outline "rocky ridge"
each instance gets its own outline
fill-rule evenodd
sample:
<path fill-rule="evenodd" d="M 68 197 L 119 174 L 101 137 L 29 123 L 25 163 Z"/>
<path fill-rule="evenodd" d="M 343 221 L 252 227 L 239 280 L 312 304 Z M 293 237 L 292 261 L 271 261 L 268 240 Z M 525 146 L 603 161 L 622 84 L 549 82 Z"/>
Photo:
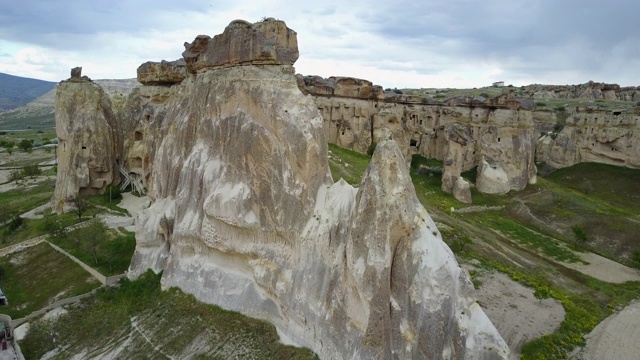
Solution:
<path fill-rule="evenodd" d="M 297 35 L 281 21 L 268 19 L 255 25 L 236 20 L 214 39 L 201 36 L 186 44 L 185 65 L 192 75 L 171 85 L 164 81 L 151 81 L 133 92 L 123 104 L 111 102 L 113 117 L 106 111 L 90 114 L 87 109 L 108 103 L 92 83 L 71 81 L 59 85 L 60 134 L 69 143 L 80 115 L 117 135 L 101 149 L 113 149 L 115 160 L 146 185 L 152 204 L 137 217 L 137 247 L 128 276 L 134 278 L 149 268 L 163 272 L 163 287 L 177 286 L 201 300 L 274 322 L 284 341 L 311 348 L 323 358 L 381 359 L 404 358 L 500 359 L 508 356 L 507 346 L 474 299 L 473 285 L 441 238 L 437 228 L 416 197 L 403 154 L 389 129 L 378 130 L 378 145 L 367 173 L 359 187 L 332 182 L 328 165 L 324 121 L 311 97 L 304 96 L 299 90 L 292 65 L 297 57 Z M 174 68 L 151 65 L 138 70 L 144 79 L 164 79 Z M 59 177 L 57 187 L 75 181 Z M 368 93 L 364 87 L 357 94 Z"/>

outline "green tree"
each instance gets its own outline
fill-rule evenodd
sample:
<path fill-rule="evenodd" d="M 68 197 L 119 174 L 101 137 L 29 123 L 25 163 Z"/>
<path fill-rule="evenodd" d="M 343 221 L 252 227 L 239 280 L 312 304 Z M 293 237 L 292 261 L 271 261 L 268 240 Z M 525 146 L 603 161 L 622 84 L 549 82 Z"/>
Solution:
<path fill-rule="evenodd" d="M 574 248 L 578 249 L 577 248 L 579 242 L 585 242 L 589 239 L 586 232 L 582 225 L 576 224 L 571 227 L 575 237 Z"/>
<path fill-rule="evenodd" d="M 27 165 L 23 166 L 22 171 L 24 175 L 33 178 L 42 174 L 42 170 L 39 166 L 35 164 L 30 164 L 32 165 Z"/>
<path fill-rule="evenodd" d="M 52 216 L 50 216 L 45 219 L 44 228 L 50 238 L 61 240 L 65 239 L 67 235 L 67 231 L 65 227 L 58 221 Z"/>
<path fill-rule="evenodd" d="M 22 139 L 18 144 L 18 147 L 24 151 L 25 152 L 30 152 L 33 147 L 33 145 L 31 141 L 26 139 Z"/>
<path fill-rule="evenodd" d="M 94 260 L 94 265 L 98 265 L 101 252 L 101 245 L 107 242 L 108 236 L 108 229 L 109 229 L 102 219 L 98 218 L 95 218 L 90 221 L 89 226 L 79 229 L 79 231 L 74 232 L 76 241 L 86 252 L 91 254 Z"/>

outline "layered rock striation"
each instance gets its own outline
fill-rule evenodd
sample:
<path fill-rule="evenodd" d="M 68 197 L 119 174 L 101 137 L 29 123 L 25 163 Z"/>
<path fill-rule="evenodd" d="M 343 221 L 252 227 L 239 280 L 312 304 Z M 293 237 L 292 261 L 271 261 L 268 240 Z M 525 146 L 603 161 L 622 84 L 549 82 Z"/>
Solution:
<path fill-rule="evenodd" d="M 473 285 L 441 238 L 435 225 L 416 197 L 402 151 L 388 129 L 378 129 L 377 149 L 359 188 L 331 180 L 323 119 L 314 101 L 299 91 L 292 64 L 297 56 L 296 34 L 280 21 L 270 20 L 256 24 L 234 21 L 213 42 L 200 35 L 185 51 L 185 62 L 193 75 L 168 88 L 171 95 L 155 105 L 155 141 L 146 145 L 153 156 L 148 186 L 152 204 L 137 217 L 137 246 L 128 276 L 135 278 L 147 269 L 163 272 L 162 283 L 165 288 L 175 286 L 195 295 L 198 299 L 273 322 L 285 342 L 310 347 L 324 359 L 408 359 L 412 358 L 503 359 L 509 355 L 505 343 L 475 301 Z M 138 101 L 137 109 L 148 108 L 151 100 Z"/>

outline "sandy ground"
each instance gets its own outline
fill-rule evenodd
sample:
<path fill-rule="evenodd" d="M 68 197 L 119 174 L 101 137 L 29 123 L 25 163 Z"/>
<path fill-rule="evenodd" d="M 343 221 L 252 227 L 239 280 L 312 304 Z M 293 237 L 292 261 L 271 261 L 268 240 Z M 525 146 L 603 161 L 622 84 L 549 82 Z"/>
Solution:
<path fill-rule="evenodd" d="M 487 315 L 509 346 L 512 352 L 510 359 L 519 359 L 520 351 L 523 344 L 547 334 L 553 333 L 565 318 L 565 311 L 562 305 L 556 299 L 538 299 L 534 297 L 534 291 L 514 281 L 507 275 L 496 272 L 489 272 L 482 275 L 478 278 L 481 282 L 480 288 L 476 291 L 478 301 Z"/>
<path fill-rule="evenodd" d="M 14 336 L 17 341 L 19 341 L 23 339 L 28 331 L 30 327 L 30 323 L 26 322 L 14 329 Z"/>
<path fill-rule="evenodd" d="M 589 265 L 585 265 L 581 263 L 562 263 L 567 267 L 574 269 L 600 280 L 612 283 L 622 283 L 628 281 L 640 281 L 640 270 L 631 268 L 593 253 L 577 253 L 581 258 L 589 263 Z M 637 358 L 640 359 L 640 354 Z"/>
<path fill-rule="evenodd" d="M 150 201 L 148 197 L 144 196 L 140 197 L 133 195 L 130 193 L 122 193 L 123 198 L 122 201 L 118 205 L 118 206 L 128 211 L 131 216 L 135 218 L 139 210 L 148 206 Z"/>
<path fill-rule="evenodd" d="M 581 359 L 588 360 L 605 359 L 628 360 L 640 360 L 640 300 L 637 300 L 619 312 L 610 316 L 597 325 L 591 333 L 586 337 L 587 341 L 585 348 L 572 357 L 570 359 Z"/>

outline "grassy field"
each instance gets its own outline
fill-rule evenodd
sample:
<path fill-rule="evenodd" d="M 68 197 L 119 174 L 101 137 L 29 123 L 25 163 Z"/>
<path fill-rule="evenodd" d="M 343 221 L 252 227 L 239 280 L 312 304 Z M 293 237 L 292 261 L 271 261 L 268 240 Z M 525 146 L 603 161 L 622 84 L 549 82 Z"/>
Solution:
<path fill-rule="evenodd" d="M 54 348 L 63 349 L 57 357 L 65 358 L 81 353 L 99 349 L 114 348 L 125 342 L 129 342 L 124 352 L 119 354 L 119 358 L 141 359 L 148 358 L 184 358 L 187 353 L 195 359 L 228 359 L 232 358 L 255 359 L 318 359 L 310 350 L 280 344 L 275 328 L 270 324 L 213 306 L 200 303 L 192 296 L 175 289 L 160 291 L 160 276 L 148 272 L 136 281 L 124 281 L 119 288 L 113 288 L 100 291 L 98 295 L 73 308 L 66 314 L 54 321 L 41 321 L 34 323 L 26 337 L 20 344 L 26 358 L 38 358 Z"/>
<path fill-rule="evenodd" d="M 82 261 L 106 276 L 121 274 L 127 270 L 135 249 L 135 234 L 122 229 L 117 231 L 108 228 L 102 223 L 95 220 L 91 220 L 88 226 L 76 229 L 66 234 L 66 236 L 59 238 L 54 237 L 50 238 L 51 242 L 59 246 Z"/>
<path fill-rule="evenodd" d="M 4 257 L 0 257 L 0 267 L 4 270 L 4 274 L 0 280 L 0 286 L 8 299 L 9 305 L 3 309 L 3 313 L 7 314 L 14 319 L 23 317 L 55 301 L 88 292 L 101 284 L 87 272 L 71 260 L 58 252 L 46 243 L 38 245 Z"/>

